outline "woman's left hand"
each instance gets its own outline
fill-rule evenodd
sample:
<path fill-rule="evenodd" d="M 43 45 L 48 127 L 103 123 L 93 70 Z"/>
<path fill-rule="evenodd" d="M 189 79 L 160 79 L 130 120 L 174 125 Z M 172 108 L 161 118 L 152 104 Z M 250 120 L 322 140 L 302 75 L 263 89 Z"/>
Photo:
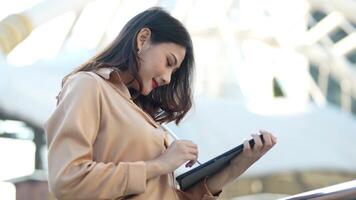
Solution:
<path fill-rule="evenodd" d="M 277 140 L 277 138 L 272 134 L 266 131 L 262 130 L 260 130 L 260 134 L 262 135 L 264 142 L 262 142 L 261 138 L 258 134 L 254 134 L 250 135 L 253 137 L 255 143 L 253 147 L 251 147 L 248 140 L 244 141 L 244 149 L 242 153 L 238 156 L 236 158 L 232 159 L 230 164 L 236 166 L 234 167 L 243 168 L 247 167 L 246 169 L 259 159 L 266 153 L 276 144 Z"/>
<path fill-rule="evenodd" d="M 266 131 L 262 130 L 259 132 L 262 136 L 264 141 L 263 143 L 261 139 L 259 134 L 252 134 L 255 144 L 252 148 L 247 139 L 244 143 L 244 147 L 243 151 L 240 155 L 235 158 L 231 160 L 230 165 L 220 172 L 213 176 L 208 179 L 207 182 L 208 187 L 213 194 L 217 193 L 222 190 L 224 186 L 234 180 L 247 170 L 248 168 L 258 160 L 276 144 L 277 138 L 272 134 Z"/>

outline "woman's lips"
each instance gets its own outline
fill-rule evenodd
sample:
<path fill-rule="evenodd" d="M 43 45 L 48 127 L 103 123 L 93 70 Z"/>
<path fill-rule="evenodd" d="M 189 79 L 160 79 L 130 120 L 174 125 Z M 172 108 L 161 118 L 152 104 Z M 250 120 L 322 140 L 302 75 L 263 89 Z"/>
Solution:
<path fill-rule="evenodd" d="M 152 79 L 152 88 L 154 89 L 158 87 L 158 83 L 154 80 L 156 79 Z"/>

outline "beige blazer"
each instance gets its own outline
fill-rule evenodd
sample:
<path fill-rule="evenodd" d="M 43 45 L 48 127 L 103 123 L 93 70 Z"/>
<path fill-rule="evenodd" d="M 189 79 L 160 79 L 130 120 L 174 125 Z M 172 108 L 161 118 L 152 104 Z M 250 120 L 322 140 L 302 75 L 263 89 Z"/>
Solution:
<path fill-rule="evenodd" d="M 56 109 L 44 124 L 48 147 L 48 179 L 50 190 L 58 199 L 111 199 L 154 200 L 185 199 L 203 200 L 217 199 L 208 190 L 205 180 L 188 191 L 184 192 L 179 190 L 174 183 L 174 177 L 169 174 L 150 179 L 146 179 L 146 170 L 145 161 L 155 159 L 166 150 L 168 144 L 166 134 L 155 121 L 131 100 L 129 90 L 121 80 L 118 72 L 110 68 L 102 68 L 94 72 L 78 72 L 69 78 L 58 96 L 58 104 Z"/>

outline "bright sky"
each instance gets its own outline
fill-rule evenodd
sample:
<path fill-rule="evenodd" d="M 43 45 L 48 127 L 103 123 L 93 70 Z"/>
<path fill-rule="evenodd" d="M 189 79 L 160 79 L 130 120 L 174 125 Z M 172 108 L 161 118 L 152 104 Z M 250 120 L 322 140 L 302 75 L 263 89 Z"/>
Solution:
<path fill-rule="evenodd" d="M 0 3 L 0 20 L 4 19 L 4 18 L 10 14 L 20 12 L 29 8 L 37 4 L 38 3 L 45 1 L 45 0 L 6 0 L 2 0 Z"/>

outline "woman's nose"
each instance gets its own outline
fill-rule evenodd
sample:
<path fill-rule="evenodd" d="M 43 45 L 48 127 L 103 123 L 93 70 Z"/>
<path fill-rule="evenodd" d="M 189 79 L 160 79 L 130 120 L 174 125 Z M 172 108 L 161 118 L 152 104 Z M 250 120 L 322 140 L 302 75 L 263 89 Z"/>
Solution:
<path fill-rule="evenodd" d="M 162 81 L 164 85 L 169 84 L 171 80 L 171 74 L 173 73 L 170 72 L 168 72 L 164 74 L 162 78 Z"/>

